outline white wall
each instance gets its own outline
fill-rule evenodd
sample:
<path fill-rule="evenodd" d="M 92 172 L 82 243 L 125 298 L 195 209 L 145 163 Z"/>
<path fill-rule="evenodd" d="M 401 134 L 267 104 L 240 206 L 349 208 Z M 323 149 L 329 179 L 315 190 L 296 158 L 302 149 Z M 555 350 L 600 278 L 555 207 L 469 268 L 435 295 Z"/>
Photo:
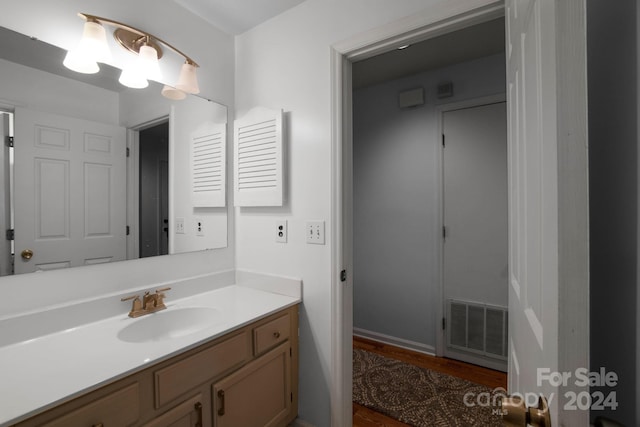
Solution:
<path fill-rule="evenodd" d="M 333 225 L 331 221 L 331 148 L 332 134 L 331 111 L 331 45 L 403 18 L 411 21 L 414 14 L 447 1 L 431 0 L 308 0 L 300 5 L 237 37 L 236 44 L 236 118 L 256 106 L 284 109 L 287 114 L 288 148 L 288 201 L 283 208 L 241 208 L 236 211 L 237 267 L 246 269 L 299 277 L 303 279 L 303 305 L 300 318 L 300 417 L 318 426 L 330 426 L 331 324 L 331 278 L 339 272 L 331 272 L 331 236 Z M 304 225 L 307 220 L 326 220 L 326 245 L 309 245 L 304 243 Z M 274 232 L 276 219 L 287 219 L 289 223 L 289 240 L 287 244 L 275 243 Z M 460 0 L 459 5 L 479 4 L 481 2 Z"/>
<path fill-rule="evenodd" d="M 354 195 L 354 327 L 368 333 L 388 335 L 387 339 L 427 351 L 435 351 L 438 306 L 443 302 L 438 299 L 440 247 L 442 231 L 439 227 L 441 208 L 439 194 L 441 181 L 438 157 L 440 141 L 436 106 L 505 92 L 505 55 L 495 55 L 488 57 L 356 90 L 353 97 Z M 425 89 L 425 105 L 408 109 L 398 108 L 398 93 L 419 87 Z M 454 82 L 454 96 L 440 100 L 436 98 L 436 85 L 446 81 Z"/>

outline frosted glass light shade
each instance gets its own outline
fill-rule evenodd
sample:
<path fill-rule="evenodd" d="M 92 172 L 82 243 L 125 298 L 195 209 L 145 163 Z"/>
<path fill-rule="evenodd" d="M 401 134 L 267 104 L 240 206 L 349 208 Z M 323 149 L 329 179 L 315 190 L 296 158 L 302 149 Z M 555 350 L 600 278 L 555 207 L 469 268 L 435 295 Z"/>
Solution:
<path fill-rule="evenodd" d="M 97 73 L 100 69 L 96 61 L 79 54 L 78 54 L 77 50 L 73 49 L 68 51 L 63 62 L 63 65 L 70 70 L 85 74 L 93 74 Z"/>
<path fill-rule="evenodd" d="M 186 98 L 186 93 L 180 90 L 175 88 L 168 85 L 164 85 L 163 90 L 162 88 L 161 94 L 165 97 L 169 99 L 176 100 L 181 100 Z"/>
<path fill-rule="evenodd" d="M 199 89 L 196 72 L 196 67 L 193 65 L 185 62 L 182 66 L 178 81 L 176 88 L 184 92 L 192 94 L 196 94 L 200 92 Z"/>
<path fill-rule="evenodd" d="M 148 82 L 145 75 L 143 75 L 137 67 L 128 67 L 124 68 L 120 76 L 119 81 L 122 84 L 127 87 L 137 89 L 142 89 L 148 87 Z"/>
<path fill-rule="evenodd" d="M 140 47 L 138 55 L 137 65 L 140 69 L 140 72 L 144 74 L 147 79 L 158 81 L 162 78 L 161 72 L 158 59 L 158 52 L 152 46 L 144 45 Z"/>
<path fill-rule="evenodd" d="M 100 69 L 96 62 L 109 62 L 111 59 L 111 54 L 107 43 L 106 32 L 103 26 L 96 22 L 87 21 L 84 25 L 82 38 L 76 47 L 68 52 L 63 62 L 66 67 L 74 71 L 87 74 L 97 73 Z"/>
<path fill-rule="evenodd" d="M 83 35 L 78 47 L 81 54 L 91 55 L 96 62 L 107 62 L 111 60 L 111 53 L 107 41 L 105 28 L 100 24 L 96 22 L 87 21 L 84 25 Z"/>

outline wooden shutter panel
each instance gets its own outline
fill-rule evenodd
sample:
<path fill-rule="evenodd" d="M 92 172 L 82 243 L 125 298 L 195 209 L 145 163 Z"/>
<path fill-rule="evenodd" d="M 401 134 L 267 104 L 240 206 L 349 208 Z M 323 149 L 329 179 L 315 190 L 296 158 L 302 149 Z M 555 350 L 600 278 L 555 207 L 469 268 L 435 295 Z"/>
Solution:
<path fill-rule="evenodd" d="M 199 129 L 191 134 L 192 196 L 193 207 L 224 207 L 226 203 L 226 124 L 209 124 L 203 128 Z"/>
<path fill-rule="evenodd" d="M 234 128 L 234 198 L 236 206 L 283 206 L 283 132 L 282 128 L 283 114 L 282 110 L 275 110 L 258 107 L 251 110 L 243 117 L 235 121 Z"/>

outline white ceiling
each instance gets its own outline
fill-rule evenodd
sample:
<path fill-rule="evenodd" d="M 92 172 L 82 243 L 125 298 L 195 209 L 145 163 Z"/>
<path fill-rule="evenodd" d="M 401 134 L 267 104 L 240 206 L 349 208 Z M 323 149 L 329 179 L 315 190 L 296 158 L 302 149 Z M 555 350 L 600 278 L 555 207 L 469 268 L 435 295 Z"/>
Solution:
<path fill-rule="evenodd" d="M 236 35 L 240 34 L 279 14 L 304 2 L 303 0 L 191 0 L 173 0 L 179 5 L 183 7 L 192 13 L 202 18 L 219 29 L 229 34 Z"/>
<path fill-rule="evenodd" d="M 353 85 L 355 89 L 384 82 L 430 70 L 441 68 L 462 62 L 504 52 L 505 48 L 505 27 L 504 18 L 500 18 L 449 33 L 414 44 L 403 50 L 394 50 L 353 64 Z"/>

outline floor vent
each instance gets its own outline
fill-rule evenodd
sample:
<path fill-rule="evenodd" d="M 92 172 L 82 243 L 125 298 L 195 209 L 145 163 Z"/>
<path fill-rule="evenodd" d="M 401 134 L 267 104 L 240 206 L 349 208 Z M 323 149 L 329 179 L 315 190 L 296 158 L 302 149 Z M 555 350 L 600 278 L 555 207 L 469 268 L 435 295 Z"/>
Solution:
<path fill-rule="evenodd" d="M 447 306 L 447 346 L 453 349 L 466 351 L 502 360 L 507 360 L 508 342 L 508 317 L 507 308 L 471 302 L 449 299 Z"/>

